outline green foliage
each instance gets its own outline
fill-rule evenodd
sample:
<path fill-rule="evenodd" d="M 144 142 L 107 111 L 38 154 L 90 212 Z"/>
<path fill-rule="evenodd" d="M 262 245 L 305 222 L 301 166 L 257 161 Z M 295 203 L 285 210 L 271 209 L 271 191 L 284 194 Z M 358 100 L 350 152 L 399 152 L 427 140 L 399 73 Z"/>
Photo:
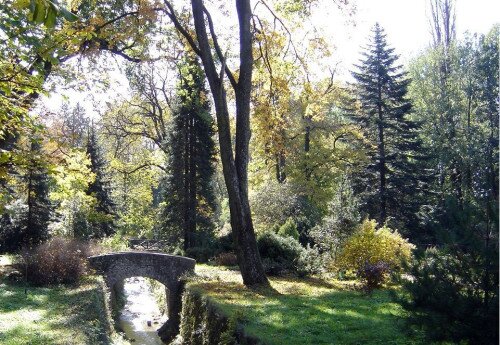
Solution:
<path fill-rule="evenodd" d="M 180 334 L 183 340 L 183 344 L 190 345 L 213 344 L 227 344 L 225 345 L 235 344 L 234 334 L 236 325 L 228 320 L 225 316 L 221 314 L 216 305 L 209 299 L 197 290 L 188 288 L 183 292 L 182 303 L 181 321 L 180 328 Z"/>
<path fill-rule="evenodd" d="M 90 160 L 90 169 L 96 178 L 90 183 L 86 192 L 95 198 L 96 203 L 88 220 L 90 225 L 87 231 L 74 234 L 85 236 L 83 238 L 100 238 L 112 235 L 115 231 L 115 226 L 114 222 L 115 214 L 115 204 L 111 197 L 111 183 L 107 174 L 106 168 L 107 163 L 105 162 L 104 157 L 96 137 L 95 129 L 91 127 L 88 138 L 86 152 Z"/>
<path fill-rule="evenodd" d="M 381 262 L 388 264 L 391 270 L 397 271 L 401 269 L 404 262 L 410 260 L 414 246 L 405 239 L 396 231 L 391 230 L 385 226 L 377 229 L 377 222 L 373 220 L 365 220 L 358 228 L 354 234 L 349 238 L 343 247 L 335 263 L 338 269 L 345 270 L 350 270 L 357 272 L 363 269 L 366 264 L 374 265 Z"/>
<path fill-rule="evenodd" d="M 495 218 L 498 223 L 498 216 L 494 210 L 498 209 L 498 96 L 499 89 L 498 70 L 499 47 L 498 43 L 499 27 L 495 26 L 486 36 L 468 35 L 462 40 L 454 42 L 445 50 L 441 48 L 429 49 L 413 61 L 410 67 L 412 81 L 410 92 L 415 104 L 415 116 L 422 124 L 422 137 L 429 149 L 431 160 L 423 167 L 436 172 L 431 187 L 433 193 L 428 195 L 427 200 L 428 205 L 418 216 L 425 227 L 420 240 L 425 243 L 437 243 L 436 235 L 433 224 L 439 214 L 453 210 L 446 210 L 445 202 L 449 198 L 455 198 L 459 203 L 480 205 L 484 212 L 479 222 L 487 222 Z M 443 222 L 442 227 L 448 227 Z"/>
<path fill-rule="evenodd" d="M 62 17 L 68 21 L 73 22 L 79 18 L 76 15 L 66 9 L 65 7 L 61 6 L 57 0 L 30 0 L 28 6 L 30 13 L 30 20 L 36 23 L 41 24 L 43 23 L 47 28 L 54 28 L 56 21 L 56 17 Z M 28 3 L 28 0 L 18 1 L 19 4 Z"/>
<path fill-rule="evenodd" d="M 58 215 L 58 219 L 51 224 L 51 230 L 53 234 L 61 236 L 80 237 L 90 237 L 92 231 L 89 227 L 88 220 L 97 202 L 94 195 L 87 194 L 88 186 L 95 179 L 95 175 L 90 168 L 91 163 L 88 157 L 81 150 L 75 149 L 70 149 L 65 156 L 53 170 L 53 174 L 55 182 L 50 194 L 50 199 L 57 204 L 56 211 Z"/>
<path fill-rule="evenodd" d="M 263 261 L 264 267 L 267 274 L 277 275 L 289 272 L 295 272 L 298 268 L 298 260 L 304 249 L 297 240 L 292 237 L 283 237 L 271 232 L 260 233 L 257 239 L 257 243 L 259 248 L 259 252 Z"/>
<path fill-rule="evenodd" d="M 215 144 L 213 139 L 214 127 L 204 83 L 205 79 L 196 57 L 190 53 L 186 53 L 179 67 L 179 83 L 177 89 L 177 104 L 172 115 L 172 121 L 167 144 L 168 150 L 168 174 L 164 182 L 164 207 L 161 222 L 161 236 L 173 243 L 183 243 L 184 250 L 205 245 L 206 240 L 213 235 L 215 204 L 215 198 L 212 185 L 213 176 L 215 171 L 214 166 Z"/>
<path fill-rule="evenodd" d="M 250 197 L 251 204 L 256 226 L 257 232 L 264 232 L 268 230 L 278 232 L 280 227 L 290 219 L 295 222 L 301 243 L 308 241 L 308 233 L 309 229 L 316 225 L 320 218 L 320 211 L 309 201 L 305 195 L 301 194 L 299 188 L 289 183 L 279 183 L 275 181 L 271 181 L 254 190 Z M 275 231 L 277 227 L 278 231 Z"/>
<path fill-rule="evenodd" d="M 415 214 L 418 210 L 420 197 L 425 185 L 417 164 L 424 159 L 422 142 L 418 135 L 420 125 L 410 117 L 412 106 L 407 96 L 407 89 L 410 81 L 397 63 L 398 56 L 394 53 L 394 49 L 388 46 L 383 29 L 377 23 L 373 30 L 373 35 L 370 43 L 359 66 L 357 66 L 358 72 L 352 72 L 355 79 L 356 104 L 353 105 L 353 119 L 365 129 L 366 135 L 371 142 L 369 153 L 370 160 L 365 169 L 355 176 L 355 188 L 362 197 L 363 207 L 368 213 L 369 217 L 401 227 L 412 227 L 415 223 Z"/>
<path fill-rule="evenodd" d="M 7 206 L 1 216 L 0 221 L 2 227 L 0 230 L 0 251 L 16 251 L 23 247 L 32 247 L 37 245 L 49 238 L 49 231 L 48 226 L 51 219 L 53 209 L 53 205 L 49 199 L 49 187 L 52 181 L 49 170 L 45 155 L 41 148 L 41 144 L 36 137 L 33 141 L 26 144 L 29 148 L 24 153 L 25 157 L 17 168 L 17 180 L 14 186 L 16 192 L 13 196 L 17 198 Z"/>
<path fill-rule="evenodd" d="M 334 261 L 339 251 L 349 237 L 352 235 L 360 221 L 359 201 L 352 188 L 348 177 L 344 176 L 341 181 L 337 184 L 337 189 L 332 200 L 328 206 L 328 212 L 327 216 L 323 218 L 322 222 L 310 230 L 310 236 L 320 252 L 328 256 L 329 261 Z"/>
<path fill-rule="evenodd" d="M 292 218 L 288 218 L 286 222 L 282 225 L 281 226 L 278 231 L 277 234 L 283 237 L 291 237 L 295 239 L 295 240 L 299 240 L 299 233 L 297 229 L 297 225 L 293 219 Z"/>
<path fill-rule="evenodd" d="M 434 248 L 427 250 L 416 258 L 409 272 L 413 277 L 412 281 L 405 282 L 405 287 L 407 294 L 403 304 L 412 314 L 412 323 L 423 328 L 432 340 L 450 340 L 457 343 L 466 341 L 471 344 L 497 344 L 499 339 L 498 326 L 499 321 L 498 298 L 498 265 L 497 256 L 490 256 L 486 259 L 478 257 L 476 253 L 467 253 L 461 250 L 457 251 L 451 248 L 439 249 Z"/>
<path fill-rule="evenodd" d="M 307 247 L 302 250 L 297 260 L 297 273 L 299 277 L 303 277 L 308 276 L 322 274 L 325 270 L 326 264 L 323 256 L 316 247 L 312 247 L 308 244 Z"/>
<path fill-rule="evenodd" d="M 430 338 L 439 340 L 468 341 L 472 344 L 496 344 L 498 340 L 498 313 L 499 297 L 498 293 L 499 277 L 498 248 L 498 223 L 484 222 L 482 206 L 469 204 L 461 205 L 451 197 L 446 202 L 446 210 L 436 217 L 438 224 L 446 224 L 446 227 L 438 229 L 439 247 L 429 249 L 418 254 L 408 270 L 413 279 L 404 282 L 406 297 L 404 305 L 412 313 L 414 323 L 422 327 Z"/>

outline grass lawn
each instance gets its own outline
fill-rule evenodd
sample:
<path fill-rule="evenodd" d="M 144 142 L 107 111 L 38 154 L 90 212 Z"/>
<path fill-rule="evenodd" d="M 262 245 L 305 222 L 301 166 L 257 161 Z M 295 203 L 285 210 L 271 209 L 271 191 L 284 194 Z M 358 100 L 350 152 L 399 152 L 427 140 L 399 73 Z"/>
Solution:
<path fill-rule="evenodd" d="M 98 278 L 92 277 L 87 278 L 78 287 L 69 287 L 61 286 L 46 288 L 29 287 L 26 295 L 24 284 L 11 283 L 1 277 L 0 270 L 0 345 L 48 345 L 53 344 L 70 345 L 112 344 L 107 331 L 109 327 L 104 309 L 103 298 Z"/>
<path fill-rule="evenodd" d="M 355 344 L 429 344 L 419 336 L 406 334 L 404 324 L 405 314 L 401 306 L 391 300 L 389 290 L 375 291 L 372 296 L 367 296 L 353 289 L 353 283 L 315 279 L 271 278 L 272 289 L 255 291 L 243 287 L 239 272 L 221 268 L 202 265 L 197 265 L 196 271 L 202 278 L 189 285 L 193 288 L 201 289 L 228 315 L 235 315 L 244 325 L 247 333 L 258 338 L 268 345 L 288 344 L 286 345 Z"/>

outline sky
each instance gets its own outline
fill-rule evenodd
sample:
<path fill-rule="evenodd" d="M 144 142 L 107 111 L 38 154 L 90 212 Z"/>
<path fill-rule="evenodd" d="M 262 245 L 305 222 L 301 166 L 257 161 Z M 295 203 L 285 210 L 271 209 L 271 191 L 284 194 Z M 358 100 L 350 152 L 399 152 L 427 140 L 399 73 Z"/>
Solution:
<path fill-rule="evenodd" d="M 327 36 L 332 37 L 337 47 L 336 54 L 338 59 L 342 60 L 341 65 L 344 71 L 352 68 L 352 64 L 359 60 L 361 48 L 366 44 L 373 26 L 377 21 L 385 30 L 389 45 L 393 47 L 401 58 L 401 62 L 405 64 L 428 46 L 432 39 L 429 22 L 430 8 L 428 0 L 354 0 L 357 10 L 352 20 L 356 25 L 346 25 L 345 21 L 334 8 L 328 13 L 323 12 L 318 16 Z M 500 22 L 500 0 L 456 0 L 456 31 L 459 39 L 466 31 L 485 34 L 491 29 L 493 25 Z"/>
<path fill-rule="evenodd" d="M 338 77 L 344 79 L 349 79 L 349 71 L 353 69 L 353 64 L 358 62 L 362 46 L 366 44 L 373 26 L 377 21 L 385 30 L 389 45 L 393 47 L 401 58 L 400 63 L 406 64 L 430 43 L 432 39 L 429 22 L 429 0 L 349 0 L 356 5 L 357 11 L 351 18 L 343 14 L 333 5 L 328 8 L 322 7 L 316 10 L 310 20 L 320 27 L 322 32 L 327 39 L 331 38 L 336 48 L 333 55 L 335 60 L 340 62 Z M 456 29 L 458 38 L 462 37 L 464 32 L 469 31 L 484 34 L 488 32 L 494 24 L 500 23 L 500 0 L 456 0 Z M 73 100 L 79 99 L 84 105 L 88 112 L 93 112 L 89 99 L 91 92 L 76 93 L 68 90 L 64 92 Z M 58 94 L 46 99 L 42 102 L 53 112 L 61 105 L 62 99 Z M 98 100 L 104 97 L 108 100 L 121 91 L 110 91 L 105 96 L 96 92 L 93 97 Z M 123 86 L 117 86 L 124 82 L 124 78 L 115 74 L 116 83 L 111 82 L 111 85 L 123 90 Z M 332 0 L 322 2 L 327 3 Z"/>

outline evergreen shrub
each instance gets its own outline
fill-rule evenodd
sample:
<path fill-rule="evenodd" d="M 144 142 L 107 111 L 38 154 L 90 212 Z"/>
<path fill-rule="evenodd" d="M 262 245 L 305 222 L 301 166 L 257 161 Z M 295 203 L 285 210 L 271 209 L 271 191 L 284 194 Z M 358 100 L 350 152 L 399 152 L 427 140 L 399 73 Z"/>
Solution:
<path fill-rule="evenodd" d="M 296 272 L 298 268 L 299 258 L 303 252 L 304 249 L 297 240 L 291 237 L 283 237 L 272 232 L 264 232 L 258 236 L 257 241 L 260 253 L 266 273 L 272 275 L 277 275 L 288 272 Z"/>
<path fill-rule="evenodd" d="M 410 323 L 423 329 L 428 337 L 434 341 L 452 341 L 456 343 L 481 344 L 499 344 L 499 294 L 498 249 L 497 244 L 491 244 L 481 256 L 474 249 L 470 248 L 466 251 L 457 247 L 431 248 L 417 255 L 408 272 L 412 278 L 404 281 L 403 285 L 405 293 L 399 302 L 411 313 Z"/>
<path fill-rule="evenodd" d="M 283 237 L 291 237 L 295 239 L 295 240 L 299 240 L 299 234 L 296 222 L 290 217 L 291 218 L 288 218 L 284 224 L 279 227 L 278 234 L 279 235 Z"/>

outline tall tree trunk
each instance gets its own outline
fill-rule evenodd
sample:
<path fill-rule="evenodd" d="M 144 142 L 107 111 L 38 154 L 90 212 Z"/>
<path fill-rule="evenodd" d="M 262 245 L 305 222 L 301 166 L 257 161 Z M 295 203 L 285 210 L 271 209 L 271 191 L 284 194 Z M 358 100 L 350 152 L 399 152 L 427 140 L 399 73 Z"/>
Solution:
<path fill-rule="evenodd" d="M 190 114 L 190 124 L 189 153 L 189 199 L 188 203 L 189 211 L 189 216 L 188 231 L 190 235 L 190 245 L 195 246 L 200 245 L 195 237 L 197 233 L 196 231 L 197 225 L 196 213 L 197 205 L 197 183 L 196 179 L 197 171 L 197 154 L 195 150 L 196 139 L 195 128 L 195 114 Z"/>
<path fill-rule="evenodd" d="M 182 151 L 183 159 L 183 181 L 184 185 L 183 190 L 183 198 L 182 202 L 183 218 L 184 246 L 183 244 L 184 251 L 187 251 L 190 247 L 190 235 L 189 231 L 190 225 L 190 207 L 189 203 L 190 193 L 190 174 L 189 170 L 190 166 L 190 159 L 189 155 L 190 151 L 190 130 L 189 126 L 190 122 L 188 114 L 183 114 L 181 113 L 183 125 L 184 147 Z"/>
<path fill-rule="evenodd" d="M 202 0 L 192 0 L 193 16 L 200 55 L 213 97 L 216 112 L 221 160 L 225 182 L 228 194 L 232 232 L 237 250 L 238 261 L 244 284 L 248 286 L 262 284 L 269 284 L 265 274 L 258 250 L 252 221 L 248 196 L 248 179 L 247 175 L 248 157 L 248 148 L 250 136 L 250 97 L 253 62 L 252 47 L 252 36 L 250 28 L 251 9 L 249 0 L 236 0 L 240 32 L 240 65 L 238 82 L 233 86 L 236 97 L 236 130 L 235 155 L 233 156 L 227 101 L 222 78 L 217 72 L 213 58 L 205 24 L 204 7 Z"/>
<path fill-rule="evenodd" d="M 304 136 L 304 150 L 306 158 L 304 165 L 304 175 L 307 182 L 311 179 L 311 175 L 312 173 L 311 168 L 309 165 L 309 161 L 310 142 L 311 128 L 310 124 L 311 118 L 306 116 L 305 118 L 306 124 Z"/>
<path fill-rule="evenodd" d="M 386 221 L 387 215 L 387 206 L 386 183 L 386 163 L 385 148 L 384 127 L 382 105 L 382 97 L 381 88 L 379 84 L 378 91 L 378 146 L 377 144 L 379 159 L 379 189 L 380 211 L 380 222 L 382 223 Z"/>
<path fill-rule="evenodd" d="M 278 182 L 281 183 L 285 182 L 286 178 L 286 175 L 284 171 L 285 165 L 285 157 L 284 152 L 280 151 L 276 156 L 276 177 Z"/>

